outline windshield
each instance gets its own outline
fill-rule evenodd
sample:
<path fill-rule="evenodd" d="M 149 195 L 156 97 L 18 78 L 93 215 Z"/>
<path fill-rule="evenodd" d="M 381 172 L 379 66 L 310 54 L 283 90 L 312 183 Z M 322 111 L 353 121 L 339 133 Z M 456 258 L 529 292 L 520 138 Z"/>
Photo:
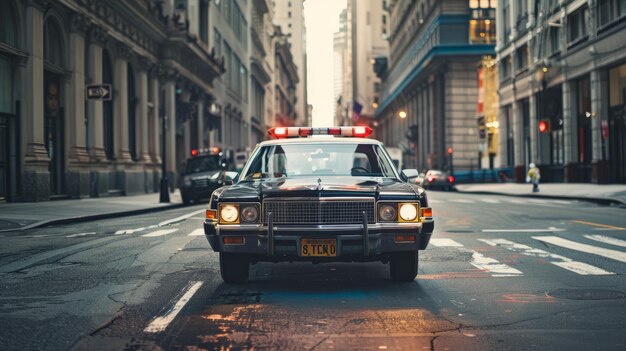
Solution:
<path fill-rule="evenodd" d="M 245 180 L 251 180 L 265 178 L 320 176 L 338 176 L 397 177 L 383 150 L 380 146 L 371 144 L 337 143 L 308 143 L 304 144 L 269 145 L 261 148 L 250 162 L 249 166 L 240 179 Z"/>
<path fill-rule="evenodd" d="M 220 160 L 218 155 L 213 156 L 209 156 L 193 158 L 188 160 L 187 163 L 185 173 L 195 173 L 212 171 L 221 169 L 220 164 Z"/>

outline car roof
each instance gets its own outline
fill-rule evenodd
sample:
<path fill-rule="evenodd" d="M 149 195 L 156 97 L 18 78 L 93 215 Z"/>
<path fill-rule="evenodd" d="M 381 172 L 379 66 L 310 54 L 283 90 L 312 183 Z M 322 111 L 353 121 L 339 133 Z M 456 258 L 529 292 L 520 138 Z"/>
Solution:
<path fill-rule="evenodd" d="M 365 138 L 345 137 L 323 136 L 313 136 L 311 137 L 303 137 L 289 138 L 266 140 L 258 144 L 261 146 L 291 144 L 323 143 L 333 143 L 356 144 L 364 144 L 381 145 L 383 143 L 375 139 Z"/>

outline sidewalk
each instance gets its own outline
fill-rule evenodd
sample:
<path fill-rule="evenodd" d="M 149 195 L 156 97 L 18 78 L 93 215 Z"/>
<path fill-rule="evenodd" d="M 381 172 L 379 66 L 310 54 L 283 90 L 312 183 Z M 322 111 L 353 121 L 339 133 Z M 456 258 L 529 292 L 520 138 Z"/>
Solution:
<path fill-rule="evenodd" d="M 617 205 L 626 205 L 626 185 L 622 184 L 616 184 L 602 185 L 586 183 L 550 183 L 540 184 L 540 192 L 532 193 L 532 184 L 510 183 L 485 183 L 483 184 L 463 184 L 457 185 L 457 191 L 466 193 L 487 194 L 527 197 L 567 199 L 590 201 L 604 204 Z"/>
<path fill-rule="evenodd" d="M 0 203 L 0 232 L 19 230 L 25 230 L 46 225 L 65 223 L 125 216 L 169 209 L 182 206 L 182 202 L 178 191 L 170 194 L 171 203 L 159 203 L 159 193 L 153 193 L 144 195 L 91 198 L 38 202 L 32 202 Z"/>

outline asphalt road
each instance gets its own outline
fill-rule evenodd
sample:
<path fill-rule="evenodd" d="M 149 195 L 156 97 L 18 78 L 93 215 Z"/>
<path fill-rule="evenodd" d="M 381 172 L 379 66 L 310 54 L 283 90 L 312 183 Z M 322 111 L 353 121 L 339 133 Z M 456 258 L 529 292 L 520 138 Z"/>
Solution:
<path fill-rule="evenodd" d="M 430 192 L 430 196 L 437 224 L 431 245 L 421 253 L 418 279 L 410 283 L 391 282 L 387 266 L 380 263 L 356 264 L 259 263 L 251 268 L 251 281 L 243 285 L 227 285 L 221 281 L 217 254 L 211 251 L 202 233 L 203 205 L 152 214 L 32 230 L 25 233 L 2 233 L 0 252 L 0 350 L 144 350 L 218 350 L 227 349 L 342 350 L 499 349 L 625 350 L 626 340 L 626 209 L 596 205 L 584 202 Z"/>

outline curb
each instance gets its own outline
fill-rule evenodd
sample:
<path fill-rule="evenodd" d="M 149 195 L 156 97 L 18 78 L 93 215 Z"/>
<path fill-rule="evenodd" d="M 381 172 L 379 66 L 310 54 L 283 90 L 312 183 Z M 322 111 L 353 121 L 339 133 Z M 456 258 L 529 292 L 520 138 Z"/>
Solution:
<path fill-rule="evenodd" d="M 461 190 L 457 189 L 458 193 L 472 194 L 493 195 L 534 198 L 560 199 L 567 200 L 571 200 L 586 201 L 604 205 L 615 206 L 613 205 L 622 206 L 626 206 L 626 201 L 621 199 L 608 197 L 591 197 L 575 196 L 553 195 L 525 194 L 514 194 L 501 192 L 485 191 L 473 191 Z"/>
<path fill-rule="evenodd" d="M 179 204 L 174 204 L 150 208 L 136 209 L 138 210 L 123 211 L 81 216 L 47 220 L 32 223 L 22 227 L 17 228 L 5 229 L 0 230 L 0 233 L 5 232 L 21 231 L 48 226 L 61 224 L 65 224 L 85 222 L 104 219 L 114 218 L 137 215 L 180 208 L 187 206 L 181 203 Z"/>

